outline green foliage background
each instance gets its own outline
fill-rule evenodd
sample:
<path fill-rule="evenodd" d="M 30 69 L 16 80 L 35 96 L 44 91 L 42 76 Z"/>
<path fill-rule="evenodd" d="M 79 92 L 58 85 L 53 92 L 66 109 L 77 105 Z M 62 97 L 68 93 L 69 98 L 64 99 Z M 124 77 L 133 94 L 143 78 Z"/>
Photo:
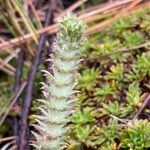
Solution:
<path fill-rule="evenodd" d="M 131 16 L 123 17 L 114 22 L 108 29 L 102 32 L 98 33 L 91 37 L 87 44 L 85 51 L 86 55 L 87 56 L 80 69 L 81 75 L 79 78 L 79 83 L 77 87 L 81 92 L 77 95 L 79 99 L 77 112 L 72 117 L 72 126 L 71 137 L 69 144 L 68 150 L 88 149 L 103 150 L 129 149 L 132 150 L 146 150 L 150 148 L 150 123 L 148 119 L 150 112 L 147 107 L 137 120 L 132 120 L 142 104 L 141 98 L 143 94 L 150 91 L 150 51 L 150 46 L 130 50 L 130 48 L 149 42 L 150 36 L 150 10 L 147 9 L 134 12 Z"/>

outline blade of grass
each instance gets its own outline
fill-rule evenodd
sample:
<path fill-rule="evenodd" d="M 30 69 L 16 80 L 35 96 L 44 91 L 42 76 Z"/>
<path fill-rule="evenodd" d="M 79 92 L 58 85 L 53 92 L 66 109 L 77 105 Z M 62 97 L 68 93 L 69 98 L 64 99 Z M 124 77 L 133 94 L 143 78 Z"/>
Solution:
<path fill-rule="evenodd" d="M 11 5 L 10 1 L 6 1 L 6 6 L 8 14 L 9 19 L 11 20 L 12 26 L 14 26 L 15 29 L 17 33 L 16 32 L 17 35 L 15 36 L 22 35 L 23 37 L 24 33 L 24 29 L 23 31 L 22 28 L 20 24 L 18 23 L 18 19 L 15 13 L 14 14 L 14 10 L 12 4 Z M 27 49 L 32 56 L 34 55 L 34 50 L 31 45 L 30 42 L 27 42 L 26 45 Z"/>
<path fill-rule="evenodd" d="M 5 142 L 11 140 L 15 140 L 16 138 L 16 136 L 10 136 L 12 137 L 8 137 L 0 139 L 0 143 Z"/>
<path fill-rule="evenodd" d="M 31 21 L 27 15 L 26 14 L 23 7 L 22 6 L 19 2 L 18 0 L 15 0 L 11 1 L 14 6 L 20 15 L 23 20 L 23 21 L 29 32 L 33 34 L 33 38 L 36 44 L 38 43 L 38 35 L 36 34 L 36 30 L 33 25 Z"/>
<path fill-rule="evenodd" d="M 22 36 L 24 35 L 23 31 L 20 24 L 19 24 L 17 20 L 19 19 L 16 17 L 15 11 L 13 7 L 10 2 L 11 1 L 5 0 L 3 3 L 3 4 L 5 7 L 7 14 L 1 9 L 1 14 L 3 18 L 2 17 L 4 24 L 5 22 L 5 25 L 11 33 L 13 36 L 13 37 L 17 37 L 21 35 Z M 34 51 L 30 45 L 31 45 L 28 41 L 26 44 L 27 49 L 32 56 L 34 55 Z M 1 2 L 0 4 L 2 4 Z"/>
<path fill-rule="evenodd" d="M 0 69 L 2 69 L 4 65 L 7 69 L 8 69 L 14 72 L 15 72 L 15 68 L 6 62 L 2 59 L 0 57 Z"/>
<path fill-rule="evenodd" d="M 14 37 L 16 37 L 16 32 L 15 34 L 13 26 L 11 26 L 11 25 L 4 15 L 3 16 L 4 12 L 3 14 L 1 9 L 0 16 L 0 17 L 4 24 L 9 30 Z"/>
<path fill-rule="evenodd" d="M 36 10 L 31 1 L 29 1 L 29 5 L 31 9 L 35 19 L 36 19 L 36 24 L 38 29 L 41 29 L 43 27 L 38 15 L 36 14 L 38 14 Z"/>
<path fill-rule="evenodd" d="M 16 73 L 6 68 L 1 68 L 1 70 L 10 75 L 12 76 L 16 75 L 14 74 Z"/>

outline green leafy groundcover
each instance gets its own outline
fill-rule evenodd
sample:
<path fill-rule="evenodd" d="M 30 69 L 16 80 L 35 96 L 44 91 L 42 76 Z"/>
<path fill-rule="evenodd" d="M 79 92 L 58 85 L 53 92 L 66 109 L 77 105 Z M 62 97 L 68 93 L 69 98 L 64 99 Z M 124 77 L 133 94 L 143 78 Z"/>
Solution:
<path fill-rule="evenodd" d="M 150 92 L 150 46 L 133 49 L 128 49 L 142 44 L 150 42 L 150 9 L 145 9 L 133 13 L 132 15 L 121 18 L 116 21 L 105 31 L 98 33 L 91 37 L 87 45 L 85 52 L 87 56 L 80 69 L 81 73 L 77 89 L 81 91 L 78 95 L 79 100 L 78 103 L 78 110 L 72 117 L 72 130 L 70 134 L 69 145 L 68 150 L 88 149 L 103 150 L 114 150 L 118 149 L 133 150 L 146 150 L 150 149 L 150 121 L 149 123 L 150 110 L 146 107 L 137 119 L 133 119 L 135 115 L 141 106 L 143 101 L 141 100 L 144 94 Z M 123 48 L 125 52 L 122 52 Z"/>

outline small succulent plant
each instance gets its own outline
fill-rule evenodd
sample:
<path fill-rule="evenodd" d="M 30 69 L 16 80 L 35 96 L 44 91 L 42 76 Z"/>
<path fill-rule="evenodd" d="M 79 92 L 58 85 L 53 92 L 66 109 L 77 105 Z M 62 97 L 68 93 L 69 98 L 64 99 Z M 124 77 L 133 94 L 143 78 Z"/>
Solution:
<path fill-rule="evenodd" d="M 129 122 L 129 125 L 127 126 L 122 134 L 122 139 L 121 146 L 122 148 L 126 148 L 132 150 L 148 150 L 150 147 L 150 122 L 149 124 L 148 120 L 136 120 L 133 122 Z"/>
<path fill-rule="evenodd" d="M 142 33 L 137 31 L 135 32 L 124 32 L 123 35 L 125 42 L 126 45 L 130 47 L 131 46 L 137 45 L 140 44 L 144 42 L 144 37 Z"/>
<path fill-rule="evenodd" d="M 104 126 L 100 127 L 98 136 L 97 137 L 95 141 L 96 144 L 100 146 L 100 149 L 105 149 L 103 148 L 107 149 L 111 149 L 107 147 L 112 147 L 113 144 L 113 147 L 115 143 L 115 139 L 119 138 L 119 130 L 118 121 L 114 119 L 111 119 L 109 120 L 107 125 L 102 125 Z"/>
<path fill-rule="evenodd" d="M 94 86 L 98 83 L 98 79 L 100 78 L 100 71 L 97 69 L 91 68 L 93 69 L 87 69 L 83 71 L 79 79 L 79 85 L 77 87 L 78 89 L 87 90 L 92 90 Z"/>
<path fill-rule="evenodd" d="M 33 145 L 39 150 L 59 150 L 63 149 L 66 145 L 65 140 L 65 135 L 69 128 L 65 125 L 70 121 L 69 116 L 74 112 L 75 100 L 76 99 L 74 95 L 77 91 L 74 90 L 74 88 L 77 83 L 77 75 L 78 77 L 77 69 L 81 60 L 80 58 L 83 46 L 86 39 L 84 35 L 84 31 L 86 26 L 83 22 L 79 20 L 73 15 L 68 15 L 59 21 L 58 25 L 59 31 L 57 34 L 57 37 L 53 47 L 53 53 L 51 56 L 51 60 L 53 64 L 52 68 L 53 70 L 53 76 L 49 71 L 44 71 L 44 75 L 46 76 L 48 83 L 42 83 L 43 87 L 42 86 L 43 93 L 45 98 L 40 100 L 39 100 L 42 104 L 39 109 L 41 110 L 41 115 L 37 115 L 37 120 L 38 124 L 34 125 L 38 132 L 33 132 L 36 138 L 36 142 Z"/>
<path fill-rule="evenodd" d="M 88 108 L 84 108 L 81 112 L 81 110 L 78 111 L 72 115 L 72 121 L 73 123 L 82 125 L 86 124 L 90 122 L 94 122 L 95 119 L 94 118 L 95 113 L 92 109 L 87 107 Z"/>
<path fill-rule="evenodd" d="M 81 141 L 79 142 L 83 142 L 83 143 L 87 141 L 90 135 L 90 133 L 94 130 L 94 126 L 93 128 L 89 128 L 91 127 L 88 125 L 85 127 L 80 127 L 76 128 L 75 132 L 76 130 L 76 134 L 77 138 Z"/>
<path fill-rule="evenodd" d="M 103 108 L 101 108 L 101 112 L 103 115 L 107 115 L 112 114 L 118 116 L 121 114 L 123 106 L 120 106 L 118 102 L 119 101 L 112 101 L 114 102 L 109 101 L 108 104 L 104 103 L 103 104 Z"/>
<path fill-rule="evenodd" d="M 118 81 L 122 80 L 124 76 L 123 77 L 124 69 L 123 64 L 120 64 L 116 66 L 112 66 L 110 69 L 111 71 L 107 73 L 107 79 L 114 80 L 118 80 Z"/>
<path fill-rule="evenodd" d="M 104 85 L 101 87 L 95 89 L 94 95 L 98 97 L 100 100 L 104 100 L 107 96 L 112 95 L 114 94 L 114 90 L 113 92 L 114 88 L 113 90 L 112 87 L 110 85 L 106 84 L 107 85 Z"/>

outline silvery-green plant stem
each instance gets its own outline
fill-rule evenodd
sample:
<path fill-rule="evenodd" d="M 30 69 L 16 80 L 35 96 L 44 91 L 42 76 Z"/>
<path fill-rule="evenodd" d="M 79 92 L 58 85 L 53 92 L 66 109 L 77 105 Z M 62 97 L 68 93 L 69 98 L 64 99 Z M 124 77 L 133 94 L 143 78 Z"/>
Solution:
<path fill-rule="evenodd" d="M 59 31 L 58 31 L 56 39 L 53 46 L 53 54 L 51 54 L 51 61 L 53 64 L 52 68 L 53 70 L 53 75 L 49 72 L 45 70 L 44 73 L 47 79 L 48 83 L 42 83 L 42 88 L 44 96 L 44 99 L 38 100 L 43 103 L 40 107 L 41 113 L 37 118 L 38 123 L 35 127 L 39 133 L 33 132 L 36 138 L 36 140 L 34 144 L 35 148 L 43 150 L 59 150 L 63 149 L 66 145 L 65 140 L 66 136 L 65 136 L 69 128 L 66 124 L 70 121 L 69 117 L 75 110 L 75 95 L 74 95 L 77 91 L 74 90 L 74 88 L 77 83 L 77 78 L 78 74 L 77 71 L 79 64 L 81 60 L 80 58 L 85 40 L 86 40 L 84 33 L 86 26 L 83 22 L 78 19 L 73 15 L 68 15 L 60 20 L 58 24 Z"/>

